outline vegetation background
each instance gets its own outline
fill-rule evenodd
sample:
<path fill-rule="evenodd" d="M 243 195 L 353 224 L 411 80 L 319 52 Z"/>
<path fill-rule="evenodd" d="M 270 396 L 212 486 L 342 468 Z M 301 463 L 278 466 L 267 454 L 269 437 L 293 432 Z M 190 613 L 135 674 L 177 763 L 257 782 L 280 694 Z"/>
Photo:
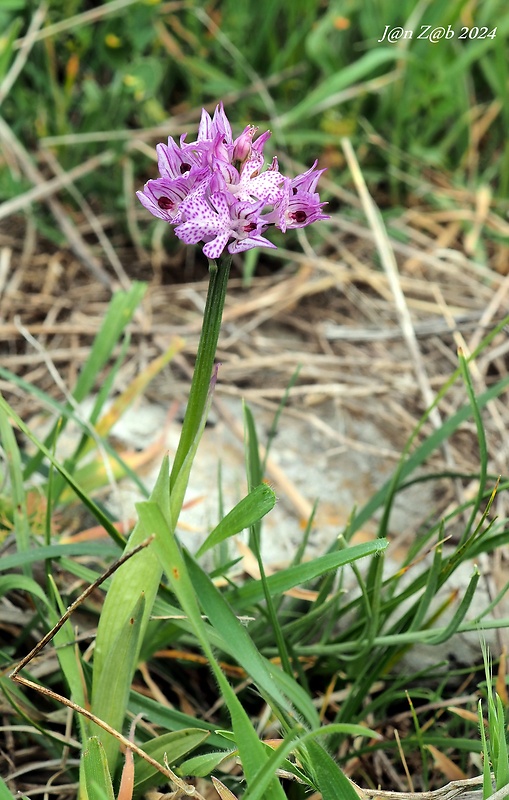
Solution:
<path fill-rule="evenodd" d="M 237 132 L 250 122 L 273 132 L 267 149 L 296 174 L 316 159 L 328 170 L 321 183 L 332 221 L 279 238 L 277 252 L 252 251 L 234 263 L 228 333 L 268 331 L 245 346 L 235 334 L 222 346 L 223 384 L 276 410 L 299 362 L 303 363 L 289 409 L 320 422 L 320 412 L 299 404 L 299 397 L 333 397 L 340 370 L 345 407 L 359 414 L 359 396 L 385 394 L 375 409 L 366 399 L 362 412 L 381 423 L 402 461 L 394 481 L 362 501 L 343 533 L 347 543 L 378 510 L 376 537 L 386 537 L 394 497 L 412 480 L 437 480 L 437 505 L 389 578 L 372 563 L 365 582 L 356 570 L 360 595 L 344 605 L 340 588 L 324 565 L 305 573 L 314 601 L 282 598 L 294 577 L 270 589 L 280 617 L 274 622 L 253 579 L 252 596 L 228 596 L 237 613 L 260 616 L 250 633 L 260 654 L 286 662 L 326 723 L 367 725 L 384 737 L 383 743 L 334 732 L 326 744 L 345 772 L 366 787 L 400 790 L 438 788 L 448 780 L 465 780 L 482 772 L 476 702 L 487 690 L 481 661 L 415 675 L 391 671 L 409 646 L 452 637 L 462 624 L 477 583 L 469 583 L 466 601 L 443 628 L 431 605 L 433 591 L 460 565 L 487 553 L 494 576 L 493 601 L 478 617 L 484 625 L 505 594 L 507 559 L 507 347 L 509 207 L 509 14 L 503 1 L 437 3 L 381 0 L 223 2 L 116 0 L 110 2 L 1 0 L 0 7 L 0 279 L 1 389 L 13 412 L 25 421 L 44 408 L 62 414 L 69 389 L 80 402 L 101 385 L 125 390 L 141 372 L 145 391 L 153 375 L 143 370 L 167 348 L 169 332 L 187 336 L 175 376 L 183 397 L 196 344 L 206 267 L 199 249 L 186 248 L 166 225 L 150 218 L 135 199 L 135 191 L 156 174 L 155 143 L 186 132 L 193 139 L 202 106 L 211 111 L 221 99 Z M 1 658 L 5 746 L 1 771 L 6 792 L 51 792 L 60 797 L 76 796 L 77 752 L 61 761 L 65 719 L 58 704 L 14 691 L 6 675 L 47 628 L 47 614 L 38 612 L 36 578 L 59 609 L 49 587 L 55 577 L 67 605 L 83 584 L 100 574 L 117 546 L 100 550 L 74 537 L 95 521 L 51 483 L 51 472 L 7 434 L 4 407 L 3 448 L 8 458 L 2 502 Z M 132 696 L 130 712 L 145 711 L 166 736 L 197 720 L 210 731 L 229 726 L 190 630 L 172 623 L 145 645 L 148 687 Z M 241 687 L 253 674 L 227 650 L 224 655 L 246 709 L 266 738 L 276 736 L 257 697 Z M 399 577 L 451 528 L 457 535 L 453 549 L 402 588 Z M 92 498 L 106 480 L 96 461 L 87 474 L 82 441 L 68 461 Z M 31 676 L 65 694 L 69 677 L 54 653 Z M 124 309 L 128 339 L 110 320 L 110 339 L 101 326 L 113 296 L 120 288 L 131 298 Z M 45 550 L 37 563 L 28 553 L 42 547 L 69 547 L 59 573 Z M 221 776 L 237 796 L 243 791 L 237 768 L 230 765 Z M 176 655 L 156 658 L 162 639 L 174 636 Z M 168 708 L 148 675 L 153 667 L 176 712 Z M 84 628 L 95 627 L 100 601 L 87 605 Z M 500 660 L 497 691 L 507 703 L 505 661 Z M 287 797 L 305 797 L 301 784 L 286 779 Z M 198 752 L 203 759 L 226 744 L 218 737 Z M 137 280 L 149 283 L 138 313 L 135 306 Z M 86 389 L 75 392 L 86 363 L 93 364 Z M 502 653 L 507 627 L 501 610 L 497 646 Z M 85 683 L 91 676 L 86 648 L 80 656 Z M 97 334 L 110 348 L 95 362 Z M 281 340 L 271 342 L 272 325 L 291 333 Z M 154 393 L 166 403 L 164 374 Z M 196 695 L 191 705 L 184 689 L 191 679 Z M 326 796 L 311 768 L 309 785 Z M 334 623 L 343 613 L 349 622 L 340 633 Z M 467 357 L 457 372 L 457 345 Z M 412 611 L 394 615 L 410 597 Z M 188 761 L 181 774 L 200 774 Z M 425 463 L 427 472 L 415 478 L 414 470 Z M 499 493 L 488 505 L 498 475 Z M 34 474 L 47 492 L 42 500 Z M 421 418 L 437 397 L 435 411 Z M 409 450 L 403 447 L 417 424 Z"/>

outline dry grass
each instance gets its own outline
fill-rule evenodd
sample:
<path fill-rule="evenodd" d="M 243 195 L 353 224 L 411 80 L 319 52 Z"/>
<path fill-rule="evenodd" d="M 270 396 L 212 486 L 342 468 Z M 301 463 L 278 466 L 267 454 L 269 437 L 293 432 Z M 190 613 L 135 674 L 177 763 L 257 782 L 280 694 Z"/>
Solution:
<path fill-rule="evenodd" d="M 311 424 L 320 425 L 320 403 L 332 399 L 356 414 L 369 414 L 399 452 L 417 419 L 456 366 L 456 348 L 472 351 L 492 325 L 508 311 L 509 271 L 503 246 L 493 246 L 490 266 L 482 265 L 472 256 L 484 227 L 508 235 L 509 225 L 490 209 L 489 197 L 457 191 L 435 175 L 428 176 L 419 189 L 447 199 L 448 211 L 436 211 L 416 195 L 391 225 L 398 238 L 388 235 L 363 183 L 352 149 L 344 144 L 360 198 L 323 181 L 333 200 L 349 205 L 348 214 L 333 213 L 318 252 L 301 236 L 302 253 L 277 250 L 281 269 L 271 261 L 245 289 L 239 272 L 232 278 L 219 352 L 222 365 L 218 394 L 241 394 L 254 403 L 277 405 L 298 363 L 302 366 L 297 384 L 291 391 L 291 413 L 305 413 Z M 30 214 L 19 217 L 19 210 L 33 199 L 28 191 L 13 208 L 10 202 L 0 208 L 0 330 L 3 366 L 54 395 L 61 392 L 49 367 L 50 360 L 67 386 L 72 386 L 113 291 L 139 277 L 150 281 L 149 291 L 131 327 L 132 341 L 120 379 L 124 384 L 166 345 L 170 335 L 177 333 L 187 341 L 179 367 L 161 377 L 150 391 L 162 403 L 185 395 L 188 369 L 195 353 L 206 286 L 203 263 L 184 263 L 184 252 L 170 260 L 157 240 L 151 253 L 118 240 L 112 219 L 97 217 L 81 197 L 81 211 L 71 214 L 54 196 L 65 185 L 77 195 L 72 175 L 62 177 L 54 159 L 45 158 L 54 173 L 44 181 L 38 171 L 31 178 L 61 228 L 70 233 L 68 248 L 56 248 L 41 238 Z M 486 423 L 494 472 L 507 473 L 508 450 L 504 434 L 509 416 L 503 399 L 490 403 Z M 473 377 L 479 391 L 507 372 L 509 340 L 502 334 L 474 366 Z M 474 437 L 465 436 L 450 444 L 445 459 L 463 471 L 476 470 Z M 0 385 L 24 416 L 31 415 L 36 401 L 3 379 Z M 466 400 L 460 385 L 427 424 L 436 426 Z M 143 211 L 132 210 L 130 221 L 134 240 Z"/>

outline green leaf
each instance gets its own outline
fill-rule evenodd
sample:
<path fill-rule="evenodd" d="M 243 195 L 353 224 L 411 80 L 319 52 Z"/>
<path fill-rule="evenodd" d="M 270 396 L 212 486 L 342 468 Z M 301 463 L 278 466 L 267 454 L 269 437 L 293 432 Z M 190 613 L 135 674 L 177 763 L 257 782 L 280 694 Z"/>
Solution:
<path fill-rule="evenodd" d="M 47 394 L 36 386 L 29 383 L 19 376 L 4 367 L 0 366 L 0 376 L 10 383 L 29 395 L 33 397 L 46 408 L 53 411 L 57 415 L 71 420 L 88 436 L 90 432 L 86 421 L 76 413 L 74 409 L 69 407 Z M 148 497 L 148 493 L 145 486 L 140 478 L 121 457 L 117 451 L 107 439 L 103 438 L 101 441 L 101 445 L 110 457 L 118 463 L 130 479 L 142 493 Z"/>
<path fill-rule="evenodd" d="M 0 776 L 0 800 L 12 800 L 13 797 L 12 794 L 5 783 L 4 781 Z"/>
<path fill-rule="evenodd" d="M 86 703 L 83 681 L 82 665 L 75 647 L 75 637 L 72 622 L 68 619 L 56 633 L 53 640 L 59 664 L 70 690 L 72 700 L 83 708 Z M 50 573 L 48 580 L 55 603 L 55 616 L 58 620 L 63 616 L 66 610 L 53 577 Z M 88 724 L 82 715 L 78 715 L 80 729 L 82 740 L 86 739 L 88 735 Z"/>
<path fill-rule="evenodd" d="M 141 747 L 147 754 L 162 764 L 166 754 L 170 768 L 178 763 L 186 755 L 205 741 L 210 735 L 208 731 L 195 728 L 191 728 L 167 733 L 154 738 Z M 149 788 L 157 783 L 161 783 L 161 773 L 156 770 L 146 761 L 135 754 L 134 762 L 135 766 L 135 788 L 137 793 L 142 794 Z"/>
<path fill-rule="evenodd" d="M 330 571 L 338 569 L 361 558 L 369 556 L 379 555 L 388 547 L 388 542 L 385 538 L 350 546 L 343 550 L 326 554 L 310 561 L 290 567 L 267 578 L 267 584 L 271 594 L 276 596 L 297 586 L 313 580 Z M 237 611 L 242 611 L 263 600 L 264 596 L 264 591 L 260 581 L 252 581 L 244 586 L 229 590 L 225 597 L 233 602 Z"/>
<path fill-rule="evenodd" d="M 343 733 L 354 736 L 359 735 L 381 738 L 379 734 L 371 730 L 358 725 L 340 724 L 334 723 L 308 732 L 300 733 L 296 730 L 290 731 L 271 755 L 265 768 L 259 770 L 247 792 L 243 795 L 243 800 L 261 800 L 267 786 L 269 776 L 282 766 L 291 752 L 298 752 L 306 780 L 312 788 L 317 788 L 316 776 L 311 777 L 308 772 L 316 772 L 315 767 L 317 760 L 324 764 L 324 778 L 327 769 L 327 775 L 340 785 L 345 787 L 345 794 L 338 792 L 335 797 L 340 799 L 353 800 L 348 789 L 353 788 L 334 761 L 327 755 L 327 764 L 321 754 L 328 755 L 313 740 L 334 733 Z M 319 752 L 316 758 L 314 746 Z M 309 745 L 311 743 L 311 755 Z"/>
<path fill-rule="evenodd" d="M 419 422 L 412 434 L 399 466 L 394 476 L 387 481 L 360 510 L 351 521 L 349 528 L 350 536 L 360 529 L 376 512 L 383 505 L 388 506 L 391 498 L 407 477 L 411 474 L 445 441 L 450 437 L 462 423 L 471 417 L 472 411 L 470 405 L 465 405 L 445 421 L 441 427 L 435 431 L 420 444 L 410 456 L 408 450 L 425 421 L 428 417 L 430 409 Z M 509 386 L 509 376 L 505 376 L 502 380 L 477 397 L 476 401 L 479 408 L 484 407 L 490 400 L 499 396 Z M 432 407 L 443 397 L 459 375 L 459 369 L 437 395 L 436 400 Z"/>
<path fill-rule="evenodd" d="M 3 596 L 12 590 L 23 591 L 30 593 L 44 604 L 53 618 L 54 611 L 43 589 L 31 578 L 23 575 L 15 574 L 0 576 L 0 596 Z M 2 560 L 2 569 L 3 567 L 3 558 Z M 57 621 L 55 616 L 55 622 Z"/>
<path fill-rule="evenodd" d="M 2 33 L 0 41 L 0 80 L 6 74 L 11 62 L 13 54 L 13 45 L 18 36 L 20 31 L 23 26 L 23 21 L 21 16 L 14 19 L 11 23 Z M 24 8 L 25 4 L 25 0 L 3 0 L 2 6 L 2 10 L 5 11 L 9 8 L 15 10 Z M 0 24 L 3 22 L 0 17 Z"/>
<path fill-rule="evenodd" d="M 287 699 L 277 687 L 274 672 L 280 670 L 262 656 L 244 627 L 208 576 L 187 553 L 186 561 L 192 585 L 199 588 L 197 594 L 201 605 L 212 626 L 223 638 L 227 651 L 234 651 L 237 662 L 245 669 L 259 689 L 276 704 L 289 712 L 293 711 Z"/>
<path fill-rule="evenodd" d="M 98 688 L 104 681 L 104 675 L 109 663 L 116 658 L 115 647 L 120 631 L 125 629 L 130 616 L 130 611 L 137 599 L 143 594 L 145 598 L 145 611 L 140 632 L 140 646 L 146 629 L 161 579 L 162 568 L 153 545 L 150 545 L 120 567 L 114 575 L 108 590 L 102 610 L 97 633 L 94 655 L 94 665 L 92 695 L 92 710 L 101 717 L 100 709 L 96 704 L 96 692 L 100 692 L 104 697 L 108 687 Z M 169 471 L 168 458 L 165 456 L 151 496 L 160 508 L 165 519 L 169 519 Z M 126 549 L 130 549 L 142 543 L 147 537 L 144 526 L 139 521 L 132 532 Z"/>
<path fill-rule="evenodd" d="M 316 89 L 306 93 L 305 99 L 298 103 L 288 112 L 279 119 L 279 123 L 282 128 L 291 128 L 301 121 L 309 118 L 315 113 L 318 106 L 333 95 L 359 81 L 388 62 L 406 58 L 406 54 L 399 49 L 382 47 L 370 51 L 347 67 L 331 75 L 320 83 Z"/>
<path fill-rule="evenodd" d="M 358 796 L 351 783 L 330 755 L 317 743 L 313 741 L 310 741 L 305 745 L 310 757 L 311 765 L 314 771 L 316 779 L 316 783 L 323 800 L 355 800 L 359 800 Z"/>
<path fill-rule="evenodd" d="M 23 480 L 23 471 L 19 449 L 9 417 L 5 407 L 0 407 L 0 435 L 9 470 L 10 484 L 10 491 L 12 495 L 14 530 L 16 540 L 17 550 L 22 553 L 30 550 L 30 524 L 28 518 L 25 490 Z M 23 563 L 23 569 L 26 575 L 31 575 L 29 564 Z"/>
<path fill-rule="evenodd" d="M 123 625 L 115 627 L 117 635 L 108 659 L 103 663 L 98 679 L 94 681 L 91 711 L 117 731 L 122 732 L 124 720 L 132 679 L 137 663 L 140 636 L 145 605 L 145 596 L 141 594 L 134 605 L 129 606 L 130 612 Z M 113 774 L 114 772 L 120 746 L 116 739 L 101 729 L 98 735 L 104 746 L 108 763 Z"/>
<path fill-rule="evenodd" d="M 480 576 L 480 572 L 475 565 L 473 575 L 457 609 L 453 617 L 447 626 L 435 637 L 429 640 L 429 644 L 434 645 L 440 644 L 451 639 L 452 636 L 456 633 L 468 610 L 473 599 Z"/>
<path fill-rule="evenodd" d="M 482 502 L 485 490 L 486 484 L 488 460 L 487 443 L 479 406 L 470 374 L 468 362 L 461 351 L 459 357 L 460 370 L 464 381 L 472 411 L 472 415 L 476 426 L 477 438 L 479 445 L 480 468 L 479 473 L 478 488 L 476 498 L 474 502 L 469 520 L 462 535 L 461 543 L 468 538 Z"/>
<path fill-rule="evenodd" d="M 174 731 L 179 731 L 191 727 L 196 723 L 196 719 L 176 709 L 163 706 L 159 703 L 134 691 L 131 691 L 129 705 L 129 709 L 135 714 L 141 713 L 145 716 L 150 719 L 153 724 L 156 724 L 167 730 Z M 207 743 L 210 747 L 225 749 L 229 747 L 229 743 L 221 736 L 216 733 L 217 726 L 207 722 L 200 720 L 200 729 L 206 731 L 209 735 Z"/>
<path fill-rule="evenodd" d="M 257 486 L 228 513 L 214 529 L 200 547 L 196 554 L 197 558 L 217 544 L 249 527 L 264 517 L 274 506 L 276 502 L 276 495 L 271 487 L 263 483 Z"/>
<path fill-rule="evenodd" d="M 484 722 L 482 704 L 482 700 L 479 698 L 478 705 L 478 711 L 479 727 L 483 757 L 483 800 L 487 800 L 492 793 L 492 786 L 490 768 L 490 757 Z"/>
<path fill-rule="evenodd" d="M 180 775 L 188 775 L 194 777 L 207 777 L 224 761 L 239 752 L 233 749 L 224 751 L 206 753 L 189 759 L 183 762 L 180 766 L 178 771 Z"/>
<path fill-rule="evenodd" d="M 496 721 L 493 727 L 493 733 L 490 729 L 490 739 L 494 741 L 492 760 L 494 768 L 496 789 L 501 789 L 509 784 L 509 758 L 507 738 L 507 728 L 505 718 L 505 709 L 500 696 L 497 692 L 495 695 L 496 709 Z"/>
<path fill-rule="evenodd" d="M 93 736 L 88 739 L 87 748 L 83 754 L 83 764 L 88 800 L 114 800 L 114 796 L 112 782 L 109 770 L 105 749 L 98 737 Z"/>
<path fill-rule="evenodd" d="M 42 561 L 48 559 L 57 559 L 65 556 L 69 557 L 83 555 L 97 555 L 97 542 L 73 542 L 71 541 L 67 544 L 60 544 L 48 545 L 39 547 L 33 546 L 29 552 L 23 553 L 15 553 L 8 555 L 2 555 L 1 564 L 1 568 L 5 571 L 19 567 L 26 563 L 30 563 Z M 119 551 L 118 546 L 110 542 L 106 541 L 101 543 L 101 556 L 119 556 Z M 20 576 L 15 576 L 19 579 Z"/>

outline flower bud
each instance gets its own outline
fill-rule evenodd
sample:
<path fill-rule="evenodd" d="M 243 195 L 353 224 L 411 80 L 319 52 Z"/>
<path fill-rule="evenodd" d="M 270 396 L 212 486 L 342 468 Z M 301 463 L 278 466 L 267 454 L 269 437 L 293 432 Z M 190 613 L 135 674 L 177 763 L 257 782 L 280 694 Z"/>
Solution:
<path fill-rule="evenodd" d="M 234 141 L 233 157 L 232 159 L 238 170 L 240 171 L 241 166 L 247 161 L 251 154 L 252 142 L 253 137 L 257 130 L 257 128 L 253 126 L 247 126 L 239 137 Z"/>

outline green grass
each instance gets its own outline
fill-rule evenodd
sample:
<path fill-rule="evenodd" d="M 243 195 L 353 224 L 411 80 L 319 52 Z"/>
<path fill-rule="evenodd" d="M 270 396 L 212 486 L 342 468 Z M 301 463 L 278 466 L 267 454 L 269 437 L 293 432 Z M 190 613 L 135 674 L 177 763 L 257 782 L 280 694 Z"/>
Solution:
<path fill-rule="evenodd" d="M 0 686 L 3 721 L 21 765 L 59 763 L 66 746 L 70 754 L 62 777 L 83 798 L 110 798 L 118 793 L 129 723 L 142 712 L 134 733 L 134 796 L 165 782 L 184 792 L 189 778 L 218 776 L 234 797 L 300 800 L 315 791 L 327 800 L 357 797 L 345 774 L 376 789 L 375 755 L 381 751 L 401 776 L 403 757 L 424 791 L 446 777 L 432 765 L 430 746 L 447 755 L 466 776 L 480 774 L 480 753 L 484 753 L 484 797 L 490 796 L 490 763 L 497 790 L 507 783 L 506 716 L 481 663 L 444 672 L 443 664 L 408 675 L 404 665 L 408 650 L 447 643 L 458 633 L 508 626 L 492 612 L 508 587 L 472 620 L 469 611 L 480 574 L 474 565 L 464 597 L 435 606 L 435 594 L 459 568 L 508 544 L 507 520 L 492 517 L 494 492 L 508 492 L 509 476 L 491 474 L 482 418 L 486 404 L 508 392 L 508 377 L 497 377 L 481 395 L 474 392 L 469 363 L 487 351 L 506 320 L 490 330 L 470 360 L 463 356 L 437 396 L 436 405 L 461 385 L 465 402 L 425 438 L 423 432 L 430 408 L 417 425 L 390 480 L 353 513 L 329 551 L 306 561 L 302 546 L 289 567 L 267 576 L 261 557 L 263 518 L 276 499 L 265 483 L 255 414 L 245 407 L 246 480 L 251 491 L 223 516 L 197 553 L 189 553 L 174 534 L 192 458 L 206 417 L 208 382 L 171 479 L 166 459 L 151 493 L 107 439 L 113 423 L 179 349 L 176 343 L 114 400 L 116 380 L 130 347 L 129 324 L 145 293 L 144 283 L 115 293 L 68 403 L 60 403 L 0 366 L 1 377 L 51 409 L 55 423 L 44 442 L 19 416 L 14 403 L 0 397 L 0 437 L 4 456 L 0 494 L 0 538 L 14 542 L 0 562 L 0 598 L 20 612 L 23 620 L 1 627 Z M 0 133 L 8 155 L 0 156 L 0 204 L 31 191 L 36 168 L 41 182 L 62 170 L 86 167 L 69 194 L 61 193 L 65 213 L 105 219 L 112 241 L 137 259 L 164 230 L 135 203 L 134 190 L 155 174 L 152 144 L 195 128 L 200 109 L 224 99 L 238 130 L 250 121 L 273 129 L 272 147 L 298 161 L 328 164 L 330 210 L 337 211 L 337 188 L 349 182 L 340 139 L 348 135 L 388 225 L 400 206 L 423 204 L 431 211 L 455 208 L 454 191 L 473 197 L 489 186 L 492 216 L 477 236 L 475 258 L 483 267 L 508 244 L 505 232 L 509 178 L 507 67 L 509 19 L 503 2 L 436 4 L 373 2 L 209 3 L 112 2 L 86 9 L 82 2 L 49 2 L 43 18 L 24 0 L 7 0 L 0 7 Z M 391 567 L 386 558 L 393 507 L 409 486 L 466 477 L 430 470 L 432 459 L 467 421 L 477 429 L 478 465 L 473 496 L 441 519 L 432 512 L 401 565 Z M 99 499 L 109 469 L 117 478 L 130 477 L 144 493 L 131 546 L 156 538 L 113 573 L 81 603 L 87 629 L 100 628 L 93 657 L 87 641 L 75 643 L 74 614 L 21 674 L 41 691 L 11 681 L 8 673 L 77 598 L 77 587 L 96 583 L 127 544 Z M 27 200 L 18 207 L 52 246 L 64 247 L 68 235 L 57 207 Z M 245 527 L 260 569 L 261 579 L 236 580 L 228 540 Z M 61 517 L 80 521 L 92 518 L 109 535 L 108 543 L 71 543 L 56 528 Z M 456 34 L 435 44 L 413 37 L 392 45 L 379 41 L 386 26 L 420 30 L 421 24 L 450 27 Z M 174 708 L 159 702 L 132 680 L 143 663 L 172 697 Z M 80 426 L 73 452 L 63 461 L 57 456 L 59 439 L 70 420 Z M 102 281 L 123 280 L 114 253 L 101 242 L 108 267 L 99 274 Z M 444 698 L 453 708 L 458 689 L 474 696 L 464 717 L 442 709 Z M 474 25 L 498 31 L 492 38 L 459 40 L 460 29 Z M 478 730 L 476 696 L 487 692 L 488 736 Z M 183 685 L 197 690 L 195 716 L 171 687 Z M 377 518 L 377 538 L 359 545 L 353 536 Z M 394 717 L 406 714 L 400 752 L 392 733 Z M 96 401 L 85 422 L 75 406 L 93 394 Z M 287 594 L 298 586 L 314 591 L 309 603 Z M 164 247 L 172 256 L 182 246 L 165 231 Z M 361 212 L 353 205 L 341 209 L 345 217 L 358 221 Z M 325 240 L 325 226 L 308 234 L 317 244 Z M 33 40 L 25 50 L 21 40 L 33 22 Z M 246 274 L 256 269 L 257 255 L 248 254 Z M 12 787 L 0 779 L 0 798 L 9 797 Z M 104 166 L 89 170 L 85 163 L 96 155 Z M 158 654 L 165 648 L 181 654 L 168 659 Z M 445 543 L 450 531 L 460 529 L 454 544 Z M 471 232 L 470 222 L 461 220 L 462 236 Z M 53 773 L 41 769 L 40 788 Z M 221 700 L 211 720 L 204 712 Z M 240 758 L 240 768 L 231 770 L 231 756 Z M 214 571 L 202 554 L 211 549 Z M 17 781 L 29 797 L 30 781 Z M 67 724 L 65 704 L 75 709 Z"/>

